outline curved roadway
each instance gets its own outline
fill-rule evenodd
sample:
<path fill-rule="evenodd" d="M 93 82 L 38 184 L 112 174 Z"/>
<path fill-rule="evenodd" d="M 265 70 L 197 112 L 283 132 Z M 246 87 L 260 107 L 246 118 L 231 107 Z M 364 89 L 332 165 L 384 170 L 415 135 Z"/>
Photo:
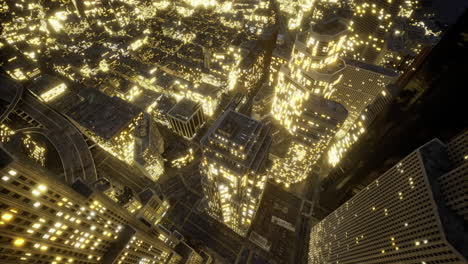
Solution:
<path fill-rule="evenodd" d="M 17 109 L 22 110 L 46 128 L 30 128 L 18 130 L 17 132 L 30 133 L 37 133 L 42 134 L 47 137 L 56 149 L 61 159 L 64 169 L 65 177 L 65 181 L 70 183 L 80 177 L 87 182 L 93 182 L 97 179 L 97 175 L 94 160 L 86 142 L 81 133 L 73 124 L 64 117 L 43 103 L 28 91 L 25 91 L 21 100 L 17 105 Z"/>

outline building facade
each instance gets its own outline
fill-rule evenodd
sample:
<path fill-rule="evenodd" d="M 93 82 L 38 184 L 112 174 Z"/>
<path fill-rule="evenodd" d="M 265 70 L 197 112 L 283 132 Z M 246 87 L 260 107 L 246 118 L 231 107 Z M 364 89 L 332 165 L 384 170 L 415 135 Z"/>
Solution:
<path fill-rule="evenodd" d="M 305 179 L 313 166 L 327 149 L 336 132 L 347 116 L 347 110 L 340 104 L 331 100 L 342 77 L 342 73 L 345 67 L 345 62 L 338 57 L 345 41 L 348 28 L 347 21 L 336 18 L 326 19 L 311 26 L 309 30 L 297 36 L 288 64 L 281 66 L 278 77 L 278 82 L 274 93 L 271 114 L 277 121 L 281 125 L 295 138 L 289 148 L 288 155 L 284 158 L 276 159 L 270 174 L 278 181 L 288 185 Z"/>
<path fill-rule="evenodd" d="M 456 263 L 461 264 L 467 262 L 468 250 L 468 235 L 465 227 L 467 216 L 466 206 L 467 188 L 466 181 L 467 175 L 466 166 L 468 130 L 447 145 L 436 139 L 431 141 L 410 154 L 316 225 L 311 230 L 309 249 L 309 263 Z"/>
<path fill-rule="evenodd" d="M 341 104 L 318 97 L 312 97 L 307 104 L 307 110 L 303 112 L 297 124 L 297 130 L 287 151 L 284 156 L 275 158 L 269 173 L 277 182 L 283 183 L 288 187 L 291 183 L 295 183 L 306 179 L 309 174 L 314 168 L 322 155 L 327 150 L 335 135 L 346 118 L 347 114 L 346 110 Z"/>
<path fill-rule="evenodd" d="M 264 168 L 271 142 L 269 134 L 269 128 L 261 123 L 244 115 L 227 109 L 213 125 L 201 141 L 203 155 L 200 167 L 202 178 L 202 185 L 207 203 L 207 213 L 242 236 L 246 236 L 261 199 L 267 178 Z"/>
<path fill-rule="evenodd" d="M 432 46 L 437 43 L 440 32 L 428 24 L 429 11 L 421 7 L 421 1 L 417 1 L 413 0 L 409 1 L 398 0 L 390 1 L 380 0 L 376 1 L 356 0 L 351 3 L 354 13 L 352 27 L 346 50 L 346 56 L 353 59 L 358 60 L 377 65 L 381 65 L 402 72 L 409 69 L 411 64 L 420 52 L 424 49 Z"/>
<path fill-rule="evenodd" d="M 0 262 L 5 263 L 110 263 L 179 263 L 180 257 L 164 241 L 159 239 L 157 230 L 148 228 L 131 216 L 122 211 L 117 205 L 100 193 L 94 192 L 82 182 L 76 182 L 70 187 L 57 182 L 56 177 L 26 161 L 15 159 L 2 149 L 0 154 L 2 162 L 0 172 L 2 176 L 1 193 L 1 214 L 0 229 L 2 229 L 2 244 L 0 248 Z"/>

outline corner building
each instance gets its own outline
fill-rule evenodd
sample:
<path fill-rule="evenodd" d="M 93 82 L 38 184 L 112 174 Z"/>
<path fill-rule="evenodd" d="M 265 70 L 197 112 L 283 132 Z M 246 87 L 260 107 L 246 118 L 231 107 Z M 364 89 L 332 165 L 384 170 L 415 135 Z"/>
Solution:
<path fill-rule="evenodd" d="M 241 236 L 246 236 L 249 228 L 260 202 L 267 178 L 264 168 L 271 143 L 269 132 L 270 128 L 259 122 L 244 115 L 227 109 L 213 125 L 201 141 L 203 156 L 200 167 L 202 176 L 202 185 L 208 205 L 207 211 L 209 215 L 226 225 Z"/>
<path fill-rule="evenodd" d="M 12 158 L 7 152 L 0 148 L 0 172 L 1 178 L 0 193 L 0 228 L 1 232 L 0 257 L 0 263 L 50 263 L 57 264 L 70 263 L 89 264 L 120 263 L 124 264 L 143 263 L 179 263 L 181 257 L 176 253 L 160 239 L 161 235 L 156 229 L 150 229 L 128 214 L 101 193 L 94 192 L 78 180 L 71 187 L 58 183 L 55 177 L 50 177 L 46 171 L 39 169 L 25 161 Z"/>
<path fill-rule="evenodd" d="M 446 145 L 435 139 L 410 154 L 372 183 L 312 228 L 309 249 L 309 264 L 338 263 L 389 263 L 412 263 L 417 264 L 454 263 L 458 264 L 467 263 L 468 245 L 466 200 L 468 196 L 467 174 L 468 130 Z"/>

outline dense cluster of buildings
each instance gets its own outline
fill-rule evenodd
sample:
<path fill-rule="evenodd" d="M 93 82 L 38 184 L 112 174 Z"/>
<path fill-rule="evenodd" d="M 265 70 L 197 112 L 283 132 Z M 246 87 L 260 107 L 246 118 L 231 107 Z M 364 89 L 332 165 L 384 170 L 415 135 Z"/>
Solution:
<path fill-rule="evenodd" d="M 243 237 L 247 237 L 269 179 L 286 188 L 303 181 L 313 173 L 325 178 L 368 129 L 372 121 L 390 105 L 399 92 L 397 79 L 414 68 L 416 61 L 438 42 L 440 31 L 432 21 L 433 13 L 414 0 L 345 1 L 323 0 L 155 0 L 89 0 L 85 1 L 63 0 L 7 0 L 0 3 L 1 26 L 0 51 L 0 175 L 1 179 L 0 220 L 3 243 L 0 247 L 0 262 L 63 263 L 211 263 L 211 256 L 194 248 L 160 225 L 171 205 L 157 187 L 161 178 L 168 177 L 193 162 L 197 162 L 201 181 L 202 207 L 207 214 Z M 459 229 L 466 220 L 466 187 L 460 176 L 465 176 L 467 133 L 447 144 L 434 140 L 418 149 L 317 225 L 311 230 L 309 263 L 397 263 L 414 260 L 420 263 L 463 263 L 466 259 L 466 234 Z M 168 160 L 166 150 L 179 143 L 185 147 L 176 159 Z"/>

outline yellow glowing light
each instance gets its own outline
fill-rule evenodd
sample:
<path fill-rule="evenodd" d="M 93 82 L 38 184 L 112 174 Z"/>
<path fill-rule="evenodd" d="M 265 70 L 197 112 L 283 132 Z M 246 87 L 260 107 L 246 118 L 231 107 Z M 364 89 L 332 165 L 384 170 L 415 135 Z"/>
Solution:
<path fill-rule="evenodd" d="M 22 238 L 19 238 L 15 239 L 13 243 L 15 245 L 13 246 L 19 247 L 23 246 L 25 244 L 25 240 Z"/>
<path fill-rule="evenodd" d="M 12 214 L 8 213 L 4 213 L 1 218 L 2 220 L 7 222 L 11 220 L 12 220 L 13 216 Z"/>

